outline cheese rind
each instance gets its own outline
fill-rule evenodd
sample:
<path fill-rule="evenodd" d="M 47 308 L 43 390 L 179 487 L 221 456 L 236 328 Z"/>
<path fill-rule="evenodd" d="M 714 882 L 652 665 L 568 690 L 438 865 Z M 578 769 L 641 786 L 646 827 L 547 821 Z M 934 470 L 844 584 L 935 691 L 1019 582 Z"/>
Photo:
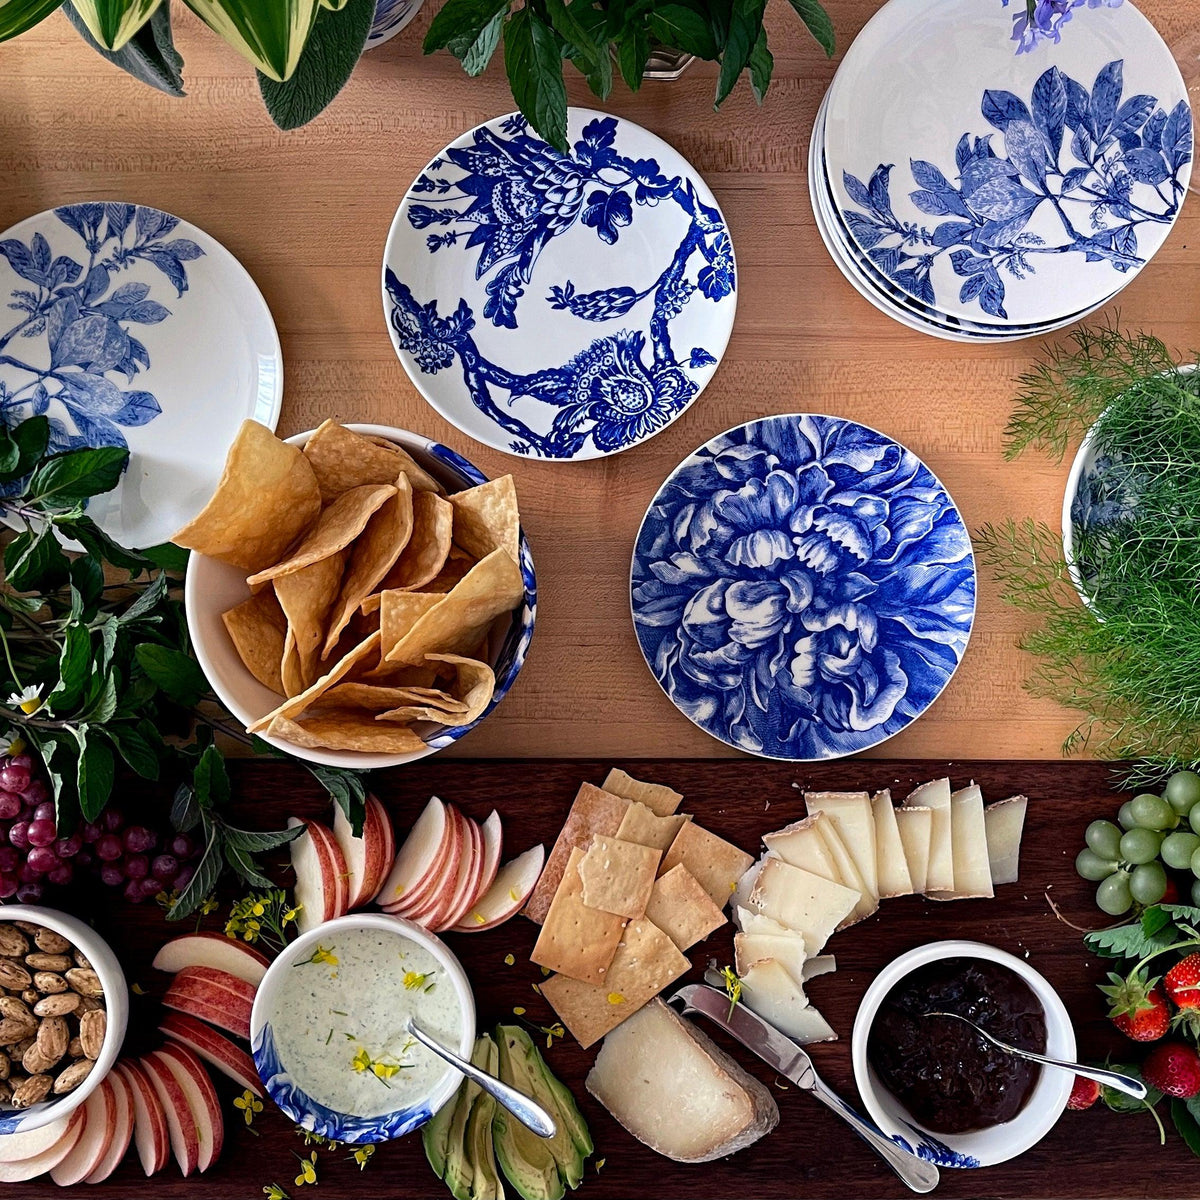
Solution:
<path fill-rule="evenodd" d="M 1027 807 L 1027 797 L 1019 795 L 987 806 L 984 811 L 984 817 L 990 872 L 993 886 L 1017 882 L 1019 875 L 1019 853 Z"/>
<path fill-rule="evenodd" d="M 877 878 L 875 829 L 870 798 L 867 792 L 821 792 L 804 794 L 809 814 L 824 812 L 836 828 L 855 865 L 863 886 L 861 890 L 875 901 L 879 898 L 880 892 Z"/>
<path fill-rule="evenodd" d="M 776 859 L 768 859 L 764 864 L 751 894 L 749 907 L 801 933 L 809 954 L 817 954 L 828 938 L 854 909 L 861 897 L 860 893 Z"/>
<path fill-rule="evenodd" d="M 955 886 L 951 893 L 926 892 L 932 899 L 947 900 L 971 898 L 989 898 L 994 896 L 989 863 L 982 794 L 978 785 L 972 784 L 952 794 L 951 814 L 952 849 Z"/>
<path fill-rule="evenodd" d="M 764 835 L 762 840 L 771 853 L 792 865 L 836 882 L 846 883 L 840 876 L 819 828 L 822 814 L 815 814 L 775 832 Z"/>
<path fill-rule="evenodd" d="M 930 852 L 933 810 L 926 807 L 910 807 L 905 806 L 894 810 L 909 872 L 912 880 L 914 893 L 921 894 L 925 893 Z"/>
<path fill-rule="evenodd" d="M 838 880 L 843 886 L 859 892 L 860 899 L 842 925 L 853 924 L 873 914 L 878 909 L 878 901 L 867 892 L 854 860 L 835 826 L 826 814 L 818 814 L 817 827 L 836 867 Z"/>
<path fill-rule="evenodd" d="M 871 802 L 876 838 L 877 879 L 881 898 L 889 898 L 911 894 L 914 889 L 889 790 L 885 790 L 875 795 Z"/>
<path fill-rule="evenodd" d="M 810 1006 L 801 986 L 794 981 L 784 967 L 774 959 L 754 963 L 742 978 L 742 1002 L 784 1034 L 803 1044 L 816 1041 L 836 1040 L 837 1035 L 816 1010 Z"/>
<path fill-rule="evenodd" d="M 925 893 L 955 891 L 954 866 L 951 821 L 951 790 L 949 778 L 942 778 L 919 786 L 905 800 L 905 807 L 926 807 L 932 809 L 929 860 L 926 875 Z"/>

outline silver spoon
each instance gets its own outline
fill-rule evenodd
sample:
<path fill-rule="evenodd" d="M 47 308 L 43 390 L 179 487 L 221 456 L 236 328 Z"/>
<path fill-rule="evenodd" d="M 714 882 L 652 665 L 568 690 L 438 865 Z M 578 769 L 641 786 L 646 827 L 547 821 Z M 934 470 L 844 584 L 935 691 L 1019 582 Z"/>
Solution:
<path fill-rule="evenodd" d="M 490 1095 L 532 1132 L 541 1138 L 553 1138 L 557 1132 L 557 1124 L 548 1112 L 531 1098 L 456 1054 L 419 1027 L 410 1016 L 405 1021 L 405 1030 L 429 1050 L 456 1068 Z"/>
<path fill-rule="evenodd" d="M 994 1036 L 974 1022 L 958 1014 L 949 1012 L 930 1011 L 924 1013 L 924 1017 L 947 1017 L 955 1019 L 971 1027 L 986 1041 L 1009 1055 L 1046 1066 L 1068 1070 L 1075 1074 L 1120 1091 L 1136 1099 L 1143 1100 L 1148 1094 L 1146 1086 L 1141 1082 L 1129 1076 L 1113 1071 L 1055 1059 L 1010 1045 Z"/>

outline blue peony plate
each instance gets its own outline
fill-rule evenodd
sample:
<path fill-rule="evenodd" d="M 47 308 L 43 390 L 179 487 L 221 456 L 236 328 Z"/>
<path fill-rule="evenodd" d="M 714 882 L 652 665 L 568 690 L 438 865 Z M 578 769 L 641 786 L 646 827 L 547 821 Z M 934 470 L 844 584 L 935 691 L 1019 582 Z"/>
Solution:
<path fill-rule="evenodd" d="M 846 419 L 810 413 L 767 417 L 719 434 L 682 462 L 658 491 L 644 518 L 635 543 L 631 572 L 631 605 L 636 634 L 649 668 L 675 706 L 704 731 L 735 748 L 767 758 L 798 761 L 828 760 L 868 749 L 898 734 L 929 707 L 945 687 L 965 653 L 976 609 L 976 574 L 970 538 L 960 514 L 943 485 L 913 453 L 878 431 Z"/>
<path fill-rule="evenodd" d="M 736 276 L 732 242 L 715 198 L 689 163 L 664 141 L 629 121 L 573 107 L 568 122 L 569 153 L 563 156 L 537 137 L 519 114 L 500 118 L 469 131 L 435 157 L 410 188 L 393 221 L 383 260 L 383 304 L 392 343 L 416 387 L 436 410 L 470 437 L 510 453 L 553 460 L 591 459 L 627 450 L 666 428 L 692 404 L 717 369 L 732 330 L 736 305 Z"/>
<path fill-rule="evenodd" d="M 273 429 L 279 417 L 283 383 L 281 346 L 269 309 L 249 274 L 227 249 L 201 230 L 161 210 L 126 203 L 92 202 L 60 207 L 29 218 L 0 235 L 0 294 L 10 318 L 0 323 L 0 416 L 7 427 L 42 413 L 50 420 L 52 450 L 107 446 L 128 447 L 131 459 L 119 487 L 90 501 L 88 512 L 112 538 L 131 548 L 162 543 L 204 507 L 219 481 L 228 448 L 243 420 L 250 417 Z"/>

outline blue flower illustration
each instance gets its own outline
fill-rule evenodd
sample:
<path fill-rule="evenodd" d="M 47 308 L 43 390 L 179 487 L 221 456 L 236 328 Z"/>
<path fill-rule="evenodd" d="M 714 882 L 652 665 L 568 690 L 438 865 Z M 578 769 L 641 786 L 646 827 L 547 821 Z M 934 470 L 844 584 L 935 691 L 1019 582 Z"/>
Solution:
<path fill-rule="evenodd" d="M 815 759 L 853 753 L 895 734 L 931 704 L 959 664 L 974 614 L 975 578 L 969 536 L 949 496 L 914 455 L 882 435 L 850 421 L 811 416 L 766 418 L 717 437 L 680 466 L 655 499 L 637 539 L 632 585 L 635 625 L 646 660 L 674 703 L 699 726 L 732 745 L 767 757 Z"/>
<path fill-rule="evenodd" d="M 1074 10 L 1086 3 L 1089 8 L 1104 6 L 1111 8 L 1119 7 L 1124 0 L 1016 0 L 1016 6 L 1021 10 L 1014 13 L 1012 39 L 1018 43 L 1017 54 L 1028 53 L 1044 40 L 1056 44 L 1061 41 L 1062 27 L 1071 20 Z M 1006 7 L 1010 0 L 1003 0 Z"/>

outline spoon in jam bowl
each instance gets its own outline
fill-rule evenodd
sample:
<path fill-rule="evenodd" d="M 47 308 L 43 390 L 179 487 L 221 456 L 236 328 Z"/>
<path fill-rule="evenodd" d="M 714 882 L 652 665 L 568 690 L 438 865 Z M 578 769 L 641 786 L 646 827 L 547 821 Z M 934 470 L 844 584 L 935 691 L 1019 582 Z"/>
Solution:
<path fill-rule="evenodd" d="M 532 1132 L 541 1138 L 553 1138 L 557 1132 L 555 1120 L 536 1101 L 461 1057 L 436 1040 L 424 1030 L 410 1016 L 405 1019 L 404 1030 L 436 1055 L 452 1065 L 498 1102 Z"/>
<path fill-rule="evenodd" d="M 1001 1040 L 971 1020 L 956 1013 L 940 1011 L 927 1011 L 922 1016 L 952 1018 L 970 1026 L 984 1040 L 1005 1053 L 1037 1064 L 1062 1069 L 1117 1090 L 1139 1100 L 1145 1099 L 1148 1093 L 1146 1087 L 1141 1081 L 1114 1071 L 1056 1059 L 1016 1047 Z"/>

